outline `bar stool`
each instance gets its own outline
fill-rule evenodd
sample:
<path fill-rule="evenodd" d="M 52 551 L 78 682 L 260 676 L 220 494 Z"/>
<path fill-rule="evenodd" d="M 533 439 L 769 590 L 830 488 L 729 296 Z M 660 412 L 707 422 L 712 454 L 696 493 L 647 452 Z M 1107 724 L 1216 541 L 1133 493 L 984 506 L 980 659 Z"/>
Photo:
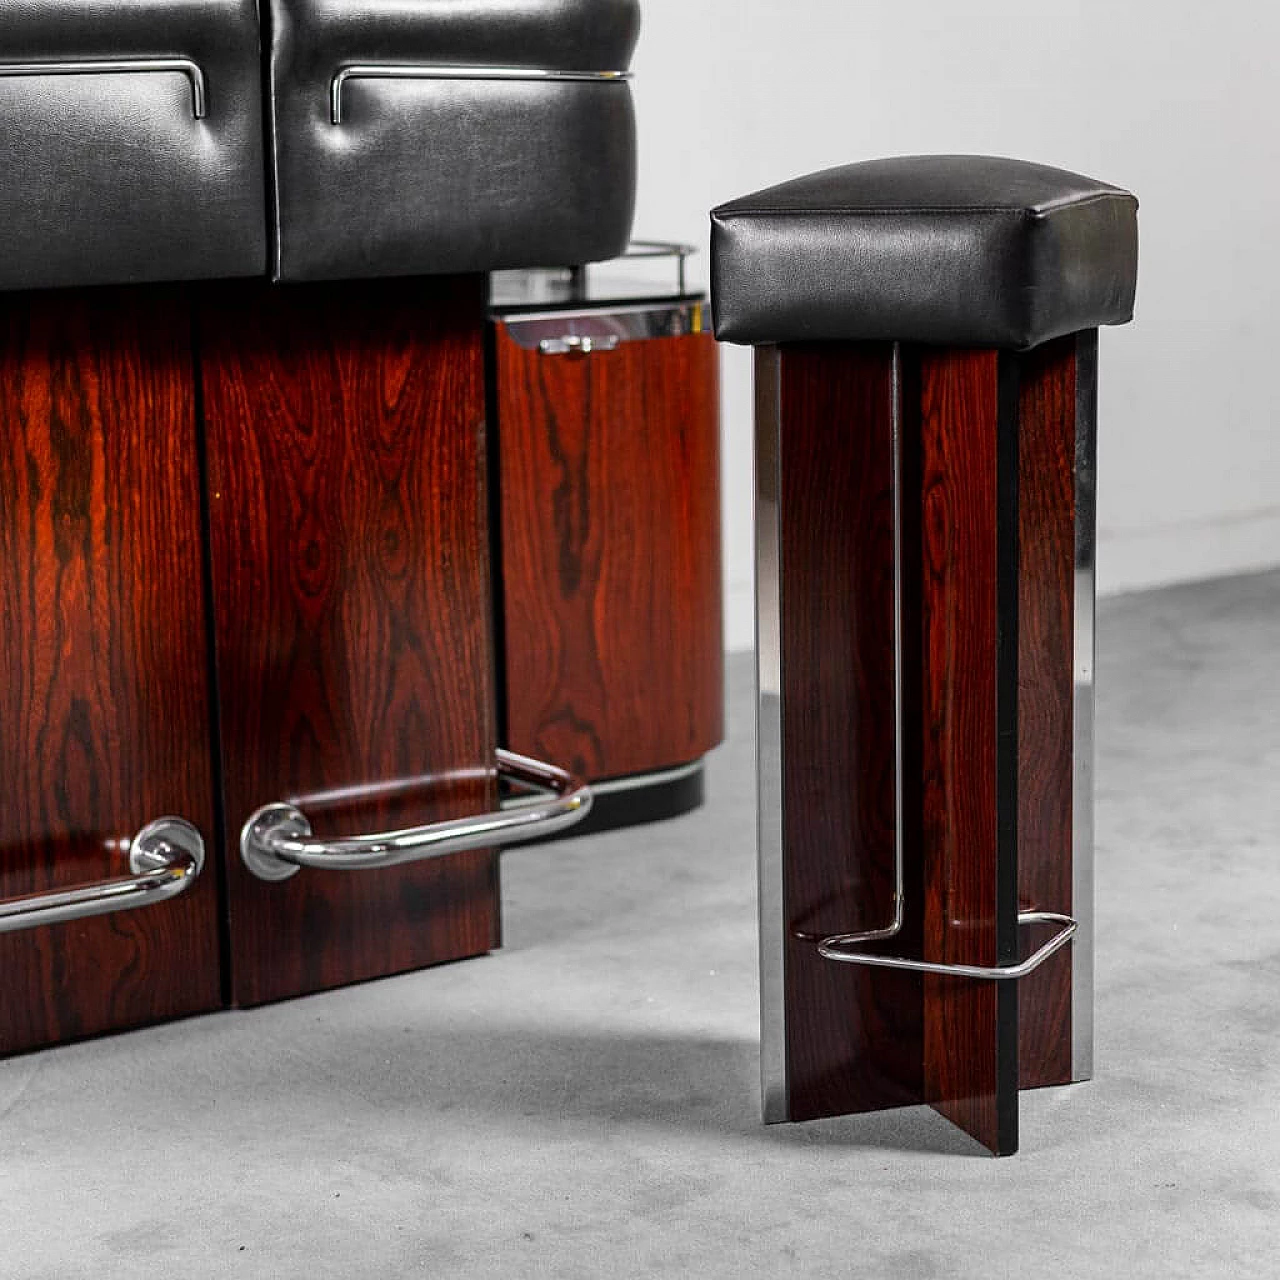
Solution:
<path fill-rule="evenodd" d="M 1092 1069 L 1092 761 L 1097 327 L 1131 320 L 1137 268 L 1137 201 L 1122 189 L 1040 165 L 987 157 L 941 156 L 880 160 L 820 172 L 723 205 L 712 213 L 712 294 L 717 338 L 756 347 L 756 394 L 762 1076 L 765 1120 L 797 1120 L 928 1102 L 997 1155 L 1017 1150 L 1018 1089 L 1087 1079 Z"/>

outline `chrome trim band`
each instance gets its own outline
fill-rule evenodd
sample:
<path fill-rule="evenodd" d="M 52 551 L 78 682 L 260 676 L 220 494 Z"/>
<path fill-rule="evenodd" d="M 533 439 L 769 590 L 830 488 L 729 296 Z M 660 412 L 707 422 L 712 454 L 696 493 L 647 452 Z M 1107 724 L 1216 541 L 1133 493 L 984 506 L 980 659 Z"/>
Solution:
<path fill-rule="evenodd" d="M 622 71 L 571 71 L 531 68 L 480 66 L 462 66 L 421 63 L 361 63 L 343 65 L 332 76 L 329 90 L 331 123 L 336 126 L 343 124 L 343 90 L 348 81 L 359 79 L 394 79 L 552 82 L 627 83 L 631 78 L 631 73 Z"/>
<path fill-rule="evenodd" d="M 198 120 L 205 118 L 207 111 L 207 93 L 205 76 L 198 64 L 189 59 L 181 57 L 140 58 L 14 63 L 0 64 L 0 77 L 32 77 L 36 76 L 129 73 L 178 73 L 186 76 L 190 84 L 193 117 Z"/>
<path fill-rule="evenodd" d="M 155 905 L 184 893 L 196 880 L 204 866 L 204 843 L 198 830 L 183 818 L 165 817 L 146 824 L 130 842 L 129 865 L 133 874 L 69 890 L 25 896 L 0 903 L 0 934 Z"/>
<path fill-rule="evenodd" d="M 651 772 L 624 776 L 592 783 L 592 792 L 597 795 L 619 794 L 656 786 L 662 786 L 705 772 L 705 762 L 700 759 L 689 764 Z"/>
<path fill-rule="evenodd" d="M 776 346 L 761 346 L 755 352 L 756 619 L 758 696 L 757 767 L 758 874 L 762 1113 L 766 1124 L 789 1119 L 789 1085 L 787 1071 L 785 981 L 785 902 L 783 868 L 783 774 L 781 654 L 780 436 L 781 426 L 780 352 Z"/>
<path fill-rule="evenodd" d="M 705 772 L 705 761 L 700 759 L 689 764 L 656 771 L 628 775 L 592 782 L 590 786 L 593 797 L 597 799 L 608 796 L 639 792 L 655 787 L 666 786 Z M 539 802 L 536 797 L 524 796 L 502 797 L 501 806 L 505 809 L 525 808 Z"/>
<path fill-rule="evenodd" d="M 505 780 L 551 792 L 553 797 L 540 803 L 390 832 L 366 834 L 330 840 L 314 838 L 307 816 L 295 806 L 278 803 L 261 807 L 244 823 L 240 839 L 241 857 L 247 868 L 258 878 L 271 881 L 286 880 L 303 867 L 326 870 L 369 870 L 542 837 L 572 826 L 587 816 L 592 804 L 591 788 L 557 767 L 501 749 L 496 752 L 498 772 Z"/>
<path fill-rule="evenodd" d="M 1078 335 L 1076 366 L 1074 665 L 1072 823 L 1072 912 L 1080 926 L 1072 960 L 1072 1077 L 1078 1081 L 1093 1076 L 1094 1008 L 1094 869 L 1096 534 L 1097 329 Z"/>
<path fill-rule="evenodd" d="M 898 957 L 851 952 L 845 947 L 859 944 L 865 940 L 864 935 L 836 935 L 822 940 L 818 945 L 819 952 L 824 958 L 838 962 L 984 980 L 1015 980 L 1027 976 L 1070 941 L 1077 932 L 1078 922 L 1071 917 L 1057 913 L 1032 911 L 1018 914 L 1019 927 L 1043 923 L 1055 923 L 1062 927 L 1027 959 L 1015 964 L 1002 966 L 981 966 L 952 963 L 937 963 Z"/>
<path fill-rule="evenodd" d="M 583 342 L 590 341 L 589 350 L 613 350 L 621 343 L 710 332 L 709 308 L 704 302 L 684 301 L 674 303 L 639 304 L 622 307 L 594 306 L 577 310 L 556 310 L 499 314 L 497 318 L 510 338 L 523 348 L 541 350 L 543 354 L 566 353 L 576 349 L 583 351 Z"/>

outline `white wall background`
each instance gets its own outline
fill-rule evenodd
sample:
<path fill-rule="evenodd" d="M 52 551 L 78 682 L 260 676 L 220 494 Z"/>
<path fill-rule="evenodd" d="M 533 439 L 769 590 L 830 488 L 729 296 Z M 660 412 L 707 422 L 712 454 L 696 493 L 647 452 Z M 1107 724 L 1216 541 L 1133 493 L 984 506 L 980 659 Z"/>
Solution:
<path fill-rule="evenodd" d="M 1136 322 L 1102 333 L 1100 365 L 1100 589 L 1111 592 L 1280 564 L 1280 315 L 1280 80 L 1274 57 L 1280 42 L 1280 6 L 1249 0 L 1059 0 L 1041 5 L 1019 0 L 645 0 L 643 33 L 635 65 L 641 160 L 637 235 L 707 243 L 707 210 L 720 201 L 814 169 L 876 156 L 925 152 L 980 152 L 1032 159 L 1126 185 L 1141 198 L 1141 267 Z M 752 637 L 750 353 L 724 348 L 726 621 L 730 648 L 749 647 Z"/>

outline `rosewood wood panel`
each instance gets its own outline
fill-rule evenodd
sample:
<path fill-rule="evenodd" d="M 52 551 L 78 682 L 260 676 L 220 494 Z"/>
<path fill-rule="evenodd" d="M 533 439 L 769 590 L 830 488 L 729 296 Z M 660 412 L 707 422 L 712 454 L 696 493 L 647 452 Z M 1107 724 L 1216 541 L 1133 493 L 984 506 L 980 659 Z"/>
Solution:
<path fill-rule="evenodd" d="M 1008 960 L 1016 939 L 1014 881 L 1017 854 L 997 821 L 1001 758 L 1017 741 L 1001 741 L 1001 642 L 1017 618 L 1000 617 L 1003 501 L 1000 489 L 1002 404 L 999 354 L 991 351 L 920 350 L 905 357 L 918 369 L 919 397 L 904 397 L 919 412 L 922 702 L 921 791 L 925 900 L 924 959 L 991 966 Z M 1012 984 L 927 974 L 924 979 L 924 1084 L 926 1101 L 995 1153 L 1009 1153 L 1017 1146 L 1016 991 Z M 905 435 L 916 435 L 908 419 Z"/>
<path fill-rule="evenodd" d="M 1019 490 L 1019 805 L 1018 889 L 1021 909 L 1072 913 L 1072 810 L 1076 369 L 1075 335 L 1045 345 L 1019 358 L 1021 376 Z M 1023 1088 L 1065 1083 L 1072 1079 L 1071 999 L 1072 951 L 1066 947 L 1019 986 L 1020 1081 Z M 1044 941 L 1051 926 L 1028 930 L 1023 946 L 1034 948 Z"/>
<path fill-rule="evenodd" d="M 788 1101 L 791 1118 L 838 1114 L 923 1098 L 997 1154 L 1017 1149 L 1017 1087 L 1064 1082 L 1071 1077 L 1071 955 L 1065 951 L 1021 984 L 929 975 L 923 979 L 819 961 L 812 942 L 827 933 L 870 929 L 889 920 L 892 878 L 892 536 L 888 434 L 893 378 L 888 347 L 828 346 L 781 348 L 779 515 L 782 698 L 784 890 L 787 928 L 784 974 Z M 1048 934 L 1018 936 L 1017 910 L 1071 911 L 1071 847 L 1075 394 L 1075 337 L 1023 354 L 904 347 L 900 355 L 902 560 L 903 830 L 907 909 L 903 932 L 879 949 L 946 963 L 1009 964 Z"/>
<path fill-rule="evenodd" d="M 815 949 L 821 936 L 886 927 L 894 918 L 895 812 L 893 406 L 893 348 L 891 346 L 788 346 L 781 349 L 779 482 L 782 702 L 786 1045 L 790 1118 L 799 1120 L 921 1101 L 921 983 L 917 975 L 828 962 Z M 911 857 L 906 901 L 914 906 L 901 934 L 883 949 L 918 955 L 922 914 L 917 857 Z"/>
<path fill-rule="evenodd" d="M 200 496 L 189 304 L 181 290 L 103 290 L 7 296 L 0 303 L 0 780 L 0 896 L 19 896 L 128 874 L 128 842 L 145 822 L 172 812 L 199 827 L 213 853 L 213 785 L 200 531 Z M 220 1003 L 216 856 L 192 888 L 175 900 L 139 910 L 0 936 L 0 1054 L 213 1008 Z"/>
<path fill-rule="evenodd" d="M 710 334 L 622 342 L 615 350 L 553 356 L 519 345 L 504 323 L 495 325 L 501 590 L 504 631 L 505 738 L 509 746 L 595 778 L 635 774 L 697 759 L 718 743 L 724 733 L 719 477 L 718 354 Z"/>
<path fill-rule="evenodd" d="M 373 872 L 302 872 L 284 883 L 259 882 L 240 864 L 239 827 L 257 806 L 282 798 L 301 804 L 320 836 L 385 829 L 485 811 L 495 803 L 495 727 L 485 472 L 482 280 L 471 277 L 280 288 L 251 283 L 210 292 L 201 311 L 212 564 L 233 992 L 240 1005 L 261 1002 L 483 952 L 498 944 L 497 856 L 483 851 Z"/>

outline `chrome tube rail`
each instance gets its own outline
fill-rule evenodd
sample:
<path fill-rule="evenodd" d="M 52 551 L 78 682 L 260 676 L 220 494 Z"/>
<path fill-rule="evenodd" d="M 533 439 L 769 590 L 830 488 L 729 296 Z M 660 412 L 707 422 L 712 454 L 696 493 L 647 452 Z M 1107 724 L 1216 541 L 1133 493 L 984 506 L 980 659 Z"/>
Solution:
<path fill-rule="evenodd" d="M 340 66 L 331 77 L 329 93 L 331 125 L 338 126 L 344 123 L 343 97 L 346 84 L 355 79 L 465 80 L 472 81 L 520 81 L 558 83 L 627 83 L 631 78 L 631 73 L 624 71 L 574 71 L 527 67 L 472 66 L 424 63 L 353 63 Z"/>
<path fill-rule="evenodd" d="M 132 874 L 68 890 L 29 895 L 0 902 L 0 934 L 144 907 L 166 901 L 188 890 L 203 870 L 205 856 L 202 836 L 192 824 L 178 817 L 161 817 L 142 828 L 130 843 L 129 864 Z"/>
<path fill-rule="evenodd" d="M 90 59 L 69 61 L 35 61 L 15 63 L 0 63 L 0 78 L 48 76 L 149 73 L 176 73 L 184 75 L 188 79 L 191 93 L 193 117 L 199 121 L 207 116 L 207 89 L 205 76 L 199 65 L 186 57 L 139 57 L 119 59 Z"/>
<path fill-rule="evenodd" d="M 1056 912 L 1019 912 L 1018 923 L 1020 927 L 1043 923 L 1055 923 L 1062 926 L 1051 938 L 1024 960 L 1016 964 L 992 966 L 934 962 L 849 951 L 848 947 L 865 943 L 865 935 L 836 935 L 825 938 L 818 944 L 819 953 L 825 958 L 834 961 L 926 973 L 965 977 L 983 980 L 1014 980 L 1027 976 L 1070 941 L 1077 931 L 1079 923 L 1071 917 Z"/>
<path fill-rule="evenodd" d="M 297 806 L 281 803 L 268 804 L 255 812 L 242 827 L 240 842 L 242 860 L 251 873 L 262 880 L 277 881 L 288 879 L 304 867 L 323 870 L 369 870 L 544 837 L 570 827 L 587 816 L 593 801 L 590 787 L 562 769 L 509 751 L 497 750 L 498 776 L 508 782 L 551 792 L 549 800 L 413 828 L 332 839 L 315 838 L 309 820 Z"/>

